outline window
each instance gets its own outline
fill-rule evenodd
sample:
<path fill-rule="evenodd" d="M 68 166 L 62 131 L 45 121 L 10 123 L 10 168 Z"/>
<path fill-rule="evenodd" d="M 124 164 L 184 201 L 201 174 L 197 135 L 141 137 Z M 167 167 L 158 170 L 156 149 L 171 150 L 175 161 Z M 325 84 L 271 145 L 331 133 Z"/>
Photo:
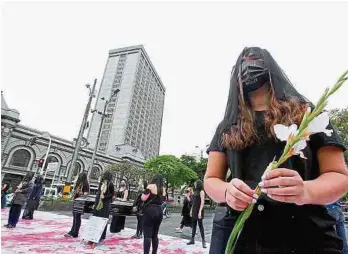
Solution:
<path fill-rule="evenodd" d="M 28 165 L 30 161 L 31 156 L 30 152 L 24 149 L 20 149 L 16 151 L 15 151 L 11 158 L 10 165 L 14 166 L 23 167 L 28 167 Z"/>
<path fill-rule="evenodd" d="M 97 167 L 93 167 L 91 174 L 91 179 L 96 180 L 98 180 L 100 172 L 99 168 Z"/>
<path fill-rule="evenodd" d="M 48 165 L 48 163 L 57 162 L 59 162 L 57 158 L 54 156 L 49 156 L 46 161 L 44 167 L 44 169 L 45 171 Z"/>

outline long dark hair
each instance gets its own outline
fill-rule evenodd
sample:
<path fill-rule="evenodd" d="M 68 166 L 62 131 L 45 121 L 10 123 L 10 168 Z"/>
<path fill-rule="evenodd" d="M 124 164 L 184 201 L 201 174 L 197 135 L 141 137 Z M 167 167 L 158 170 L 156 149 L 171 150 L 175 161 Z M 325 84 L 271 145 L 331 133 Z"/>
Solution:
<path fill-rule="evenodd" d="M 28 172 L 24 177 L 23 181 L 28 182 L 29 182 L 33 179 L 34 175 L 34 172 Z"/>
<path fill-rule="evenodd" d="M 77 180 L 75 185 L 76 187 L 81 185 L 84 186 L 88 186 L 88 181 L 86 172 L 81 172 L 83 173 L 80 173 Z"/>
<path fill-rule="evenodd" d="M 161 197 L 162 195 L 163 197 L 163 192 L 164 180 L 163 176 L 159 174 L 158 174 L 154 176 L 151 181 L 150 184 L 155 184 L 157 187 L 157 195 Z"/>
<path fill-rule="evenodd" d="M 199 179 L 195 181 L 194 186 L 194 192 L 199 193 L 203 190 L 203 184 L 202 180 Z"/>
<path fill-rule="evenodd" d="M 101 183 L 105 181 L 109 182 L 108 183 L 112 181 L 113 176 L 111 172 L 107 170 L 107 171 L 104 172 L 102 177 L 101 179 Z"/>

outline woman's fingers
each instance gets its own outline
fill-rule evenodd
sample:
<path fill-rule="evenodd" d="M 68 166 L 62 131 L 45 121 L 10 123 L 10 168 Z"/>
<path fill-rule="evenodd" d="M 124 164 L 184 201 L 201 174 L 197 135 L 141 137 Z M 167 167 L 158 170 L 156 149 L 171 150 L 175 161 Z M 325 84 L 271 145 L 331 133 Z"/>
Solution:
<path fill-rule="evenodd" d="M 275 169 L 268 172 L 263 176 L 263 179 L 267 180 L 279 177 L 291 177 L 299 175 L 297 171 L 284 168 L 277 168 L 279 169 Z"/>
<path fill-rule="evenodd" d="M 256 192 L 249 187 L 249 186 L 239 179 L 235 178 L 233 180 L 232 178 L 231 184 L 237 189 L 241 192 L 252 198 L 255 193 Z"/>
<path fill-rule="evenodd" d="M 301 179 L 295 176 L 292 177 L 281 177 L 273 178 L 269 180 L 264 180 L 263 182 L 259 183 L 259 186 L 263 188 L 275 187 L 284 186 L 293 186 L 298 185 L 301 181 Z"/>

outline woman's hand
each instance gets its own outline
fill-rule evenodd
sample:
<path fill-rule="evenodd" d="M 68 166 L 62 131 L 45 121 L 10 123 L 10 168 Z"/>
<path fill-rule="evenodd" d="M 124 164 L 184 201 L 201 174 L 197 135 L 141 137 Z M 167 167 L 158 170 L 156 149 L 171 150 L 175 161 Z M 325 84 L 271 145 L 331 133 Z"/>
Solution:
<path fill-rule="evenodd" d="M 202 219 L 202 214 L 200 210 L 198 214 L 198 219 Z"/>
<path fill-rule="evenodd" d="M 256 199 L 259 197 L 254 193 L 256 192 L 249 187 L 249 186 L 239 179 L 235 178 L 228 184 L 228 186 L 226 190 L 226 201 L 229 206 L 235 210 L 239 211 L 243 211 L 249 204 L 253 202 L 256 203 Z"/>
<path fill-rule="evenodd" d="M 302 178 L 297 171 L 292 170 L 284 168 L 279 168 L 266 173 L 263 177 L 263 181 L 259 184 L 262 192 L 267 194 L 271 198 L 277 201 L 289 203 L 294 203 L 298 205 L 303 205 L 307 203 L 308 198 L 308 194 L 305 183 Z"/>

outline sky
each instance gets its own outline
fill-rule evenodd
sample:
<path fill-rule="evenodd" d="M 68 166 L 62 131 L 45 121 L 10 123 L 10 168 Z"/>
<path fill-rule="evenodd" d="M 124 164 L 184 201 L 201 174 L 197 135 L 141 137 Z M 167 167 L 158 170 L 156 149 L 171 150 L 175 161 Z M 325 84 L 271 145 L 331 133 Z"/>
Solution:
<path fill-rule="evenodd" d="M 134 45 L 143 44 L 166 88 L 160 154 L 180 155 L 194 150 L 196 145 L 202 148 L 210 142 L 217 126 L 224 114 L 229 86 L 229 80 L 231 69 L 243 48 L 247 46 L 258 46 L 268 49 L 299 91 L 315 103 L 326 87 L 333 85 L 341 73 L 348 68 L 347 3 L 326 4 L 322 3 L 200 3 L 196 2 L 186 3 L 54 3 L 6 3 L 2 5 L 1 16 L 1 89 L 10 108 L 19 110 L 22 124 L 71 140 L 77 136 L 88 97 L 88 89 L 84 86 L 97 78 L 99 87 L 110 49 Z M 338 93 L 332 96 L 328 108 L 343 108 L 348 106 L 348 83 Z"/>

